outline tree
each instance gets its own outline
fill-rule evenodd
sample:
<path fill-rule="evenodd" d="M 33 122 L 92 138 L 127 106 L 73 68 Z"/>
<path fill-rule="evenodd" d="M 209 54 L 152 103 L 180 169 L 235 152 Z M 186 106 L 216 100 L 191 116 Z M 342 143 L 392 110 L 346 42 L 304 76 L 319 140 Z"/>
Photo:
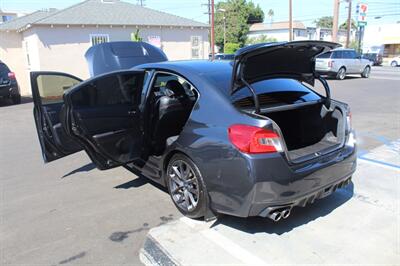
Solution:
<path fill-rule="evenodd" d="M 313 22 L 317 27 L 322 28 L 332 28 L 333 26 L 333 17 L 331 16 L 325 16 L 320 18 L 319 18 Z"/>
<path fill-rule="evenodd" d="M 215 41 L 217 46 L 223 49 L 224 43 L 224 18 L 225 16 L 226 28 L 226 43 L 231 43 L 238 44 L 241 48 L 245 43 L 247 38 L 247 34 L 249 30 L 250 24 L 261 22 L 264 20 L 264 13 L 258 4 L 257 6 L 252 2 L 248 2 L 245 0 L 225 0 L 217 3 L 215 9 L 217 10 L 215 18 Z"/>
<path fill-rule="evenodd" d="M 277 42 L 277 39 L 273 37 L 269 37 L 266 35 L 260 35 L 262 36 L 249 38 L 246 41 L 246 45 L 248 45 L 260 43 Z"/>
<path fill-rule="evenodd" d="M 142 37 L 140 35 L 140 31 L 138 28 L 136 31 L 131 33 L 131 41 L 136 42 L 140 42 L 142 41 Z"/>
<path fill-rule="evenodd" d="M 236 52 L 240 47 L 240 45 L 236 43 L 226 43 L 224 49 L 224 53 L 228 54 L 232 54 Z"/>
<path fill-rule="evenodd" d="M 352 18 L 351 20 L 351 29 L 357 29 L 357 27 L 356 23 Z M 347 30 L 347 19 L 345 22 L 340 25 L 340 29 L 344 29 Z"/>
<path fill-rule="evenodd" d="M 268 17 L 269 17 L 271 24 L 273 20 L 274 13 L 273 9 L 269 9 L 268 13 Z"/>
<path fill-rule="evenodd" d="M 315 25 L 316 23 L 316 26 L 322 28 L 326 28 L 331 29 L 333 26 L 333 17 L 331 16 L 325 16 L 313 21 Z M 347 28 L 347 19 L 345 22 L 341 24 L 339 28 L 343 30 L 346 30 Z M 352 18 L 351 23 L 351 27 L 352 29 L 356 29 L 357 27 L 355 22 Z"/>

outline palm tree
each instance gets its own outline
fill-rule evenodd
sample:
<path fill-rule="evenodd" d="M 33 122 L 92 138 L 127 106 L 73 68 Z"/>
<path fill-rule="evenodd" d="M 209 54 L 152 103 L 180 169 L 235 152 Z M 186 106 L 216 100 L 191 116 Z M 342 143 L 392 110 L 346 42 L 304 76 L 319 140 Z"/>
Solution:
<path fill-rule="evenodd" d="M 268 14 L 269 20 L 270 18 L 270 23 L 272 24 L 274 13 L 273 9 L 269 9 Z"/>

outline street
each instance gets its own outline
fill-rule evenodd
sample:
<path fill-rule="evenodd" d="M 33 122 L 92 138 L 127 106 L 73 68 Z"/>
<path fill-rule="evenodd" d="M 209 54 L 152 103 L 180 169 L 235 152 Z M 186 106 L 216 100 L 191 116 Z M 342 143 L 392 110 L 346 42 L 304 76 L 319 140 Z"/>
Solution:
<path fill-rule="evenodd" d="M 135 265 L 156 263 L 158 258 L 151 252 L 155 250 L 148 241 L 153 239 L 168 255 L 168 263 L 185 265 L 189 263 L 240 264 L 271 264 L 362 263 L 397 264 L 400 258 L 399 228 L 400 162 L 399 154 L 400 126 L 400 68 L 374 67 L 368 80 L 352 75 L 341 81 L 328 79 L 333 98 L 351 105 L 353 126 L 357 133 L 359 165 L 352 185 L 311 206 L 295 209 L 288 219 L 278 223 L 259 218 L 242 219 L 231 217 L 222 217 L 216 222 L 206 223 L 183 218 L 164 189 L 122 168 L 105 171 L 97 170 L 85 153 L 81 152 L 47 164 L 43 163 L 32 114 L 33 105 L 28 99 L 21 105 L 0 104 L 0 186 L 1 190 L 0 213 L 0 264 L 36 264 L 40 265 L 73 264 L 114 265 L 126 264 Z M 353 249 L 356 254 L 352 259 L 349 254 Z"/>

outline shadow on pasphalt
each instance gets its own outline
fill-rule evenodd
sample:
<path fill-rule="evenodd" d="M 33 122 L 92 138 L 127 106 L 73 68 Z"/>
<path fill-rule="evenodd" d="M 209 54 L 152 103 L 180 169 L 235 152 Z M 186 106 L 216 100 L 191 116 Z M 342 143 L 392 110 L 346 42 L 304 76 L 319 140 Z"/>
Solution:
<path fill-rule="evenodd" d="M 133 169 L 131 169 L 127 170 L 133 173 L 137 176 L 136 178 L 130 181 L 126 182 L 114 187 L 116 189 L 130 189 L 139 188 L 147 184 L 149 184 L 153 186 L 166 193 L 168 193 L 167 188 L 166 188 L 159 184 L 153 181 L 146 177 L 138 171 Z"/>
<path fill-rule="evenodd" d="M 230 216 L 222 216 L 218 218 L 212 226 L 213 227 L 219 224 L 231 227 L 244 232 L 253 234 L 258 233 L 278 234 L 279 235 L 289 232 L 295 228 L 306 224 L 310 222 L 330 214 L 334 210 L 342 205 L 352 198 L 354 193 L 354 189 L 353 182 L 346 187 L 338 190 L 334 193 L 327 197 L 316 201 L 312 204 L 308 205 L 305 207 L 296 207 L 292 209 L 291 214 L 287 219 L 281 220 L 278 222 L 274 222 L 268 218 L 257 217 L 241 218 Z"/>
<path fill-rule="evenodd" d="M 11 100 L 9 99 L 4 99 L 0 98 L 0 107 L 14 106 L 13 105 L 13 104 Z M 30 97 L 26 97 L 22 96 L 21 99 L 21 103 L 19 104 L 14 105 L 17 106 L 21 104 L 24 104 L 33 102 L 32 98 Z"/>
<path fill-rule="evenodd" d="M 80 172 L 88 172 L 96 168 L 96 167 L 93 163 L 89 163 L 76 169 L 68 173 L 61 177 L 62 178 L 64 178 Z"/>

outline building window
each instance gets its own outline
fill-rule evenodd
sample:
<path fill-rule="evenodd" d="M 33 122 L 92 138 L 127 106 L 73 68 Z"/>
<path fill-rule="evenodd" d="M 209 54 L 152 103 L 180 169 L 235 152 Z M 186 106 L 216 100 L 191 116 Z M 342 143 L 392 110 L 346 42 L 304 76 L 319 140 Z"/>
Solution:
<path fill-rule="evenodd" d="M 200 58 L 201 44 L 201 36 L 191 36 L 191 55 L 192 59 L 198 59 Z"/>
<path fill-rule="evenodd" d="M 103 43 L 108 42 L 109 42 L 109 35 L 107 34 L 90 34 L 90 39 L 92 46 Z"/>

